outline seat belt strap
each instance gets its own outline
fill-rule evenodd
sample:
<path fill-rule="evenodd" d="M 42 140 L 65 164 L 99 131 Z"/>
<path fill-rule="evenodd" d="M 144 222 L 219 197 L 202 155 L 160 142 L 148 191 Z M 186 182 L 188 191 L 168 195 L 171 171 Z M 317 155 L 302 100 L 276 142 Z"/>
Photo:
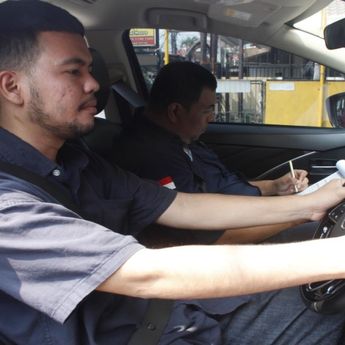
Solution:
<path fill-rule="evenodd" d="M 144 319 L 141 324 L 132 336 L 128 344 L 129 345 L 157 345 L 170 317 L 172 308 L 174 303 L 174 300 L 152 299 L 149 303 Z"/>
<path fill-rule="evenodd" d="M 142 97 L 134 91 L 126 84 L 121 80 L 120 80 L 111 85 L 111 88 L 124 99 L 134 108 L 139 108 L 143 107 L 147 104 L 146 103 Z"/>
<path fill-rule="evenodd" d="M 8 340 L 1 334 L 0 335 L 0 345 L 16 345 L 16 344 Z"/>
<path fill-rule="evenodd" d="M 50 181 L 44 177 L 20 167 L 6 162 L 0 161 L 0 170 L 6 173 L 14 176 L 26 181 L 39 187 L 45 191 L 53 197 L 61 204 L 72 211 L 78 214 L 83 218 L 82 212 L 76 204 L 76 203 L 72 201 L 71 196 L 66 193 L 62 188 Z"/>

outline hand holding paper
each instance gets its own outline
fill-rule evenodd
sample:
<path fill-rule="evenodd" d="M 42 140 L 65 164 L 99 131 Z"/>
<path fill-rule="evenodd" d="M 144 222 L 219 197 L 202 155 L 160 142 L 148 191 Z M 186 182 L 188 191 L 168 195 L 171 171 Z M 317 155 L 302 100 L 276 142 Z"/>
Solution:
<path fill-rule="evenodd" d="M 338 171 L 332 174 L 312 185 L 306 189 L 302 192 L 299 193 L 299 195 L 303 195 L 311 193 L 317 190 L 324 185 L 330 181 L 334 179 L 338 179 L 345 178 L 345 160 L 343 159 L 338 161 L 337 160 L 336 167 Z"/>

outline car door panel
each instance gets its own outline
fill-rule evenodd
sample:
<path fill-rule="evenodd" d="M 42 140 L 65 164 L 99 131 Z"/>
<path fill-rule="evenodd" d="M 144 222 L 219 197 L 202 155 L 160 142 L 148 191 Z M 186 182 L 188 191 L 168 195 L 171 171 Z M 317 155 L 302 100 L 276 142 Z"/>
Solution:
<path fill-rule="evenodd" d="M 295 168 L 306 169 L 309 173 L 310 181 L 314 182 L 326 176 L 335 171 L 335 164 L 337 160 L 345 158 L 345 129 L 280 126 L 224 124 L 210 124 L 208 129 L 201 139 L 212 149 L 217 153 L 225 165 L 240 170 L 248 179 L 259 178 L 275 178 L 289 171 L 288 161 L 293 160 Z"/>

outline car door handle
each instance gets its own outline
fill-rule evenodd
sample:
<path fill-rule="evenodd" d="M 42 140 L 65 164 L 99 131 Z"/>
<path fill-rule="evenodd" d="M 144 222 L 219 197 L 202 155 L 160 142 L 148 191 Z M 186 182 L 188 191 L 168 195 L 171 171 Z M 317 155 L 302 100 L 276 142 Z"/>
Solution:
<path fill-rule="evenodd" d="M 336 169 L 336 165 L 311 165 L 311 169 Z"/>
<path fill-rule="evenodd" d="M 309 163 L 309 177 L 310 183 L 314 183 L 322 178 L 323 178 L 337 171 L 336 162 L 338 161 L 335 159 L 329 159 L 325 158 L 327 159 L 318 159 L 310 160 Z"/>
<path fill-rule="evenodd" d="M 309 166 L 310 171 L 325 171 L 334 170 L 338 169 L 336 167 L 337 160 L 335 159 L 330 159 L 324 158 L 326 159 L 313 159 L 309 161 Z"/>

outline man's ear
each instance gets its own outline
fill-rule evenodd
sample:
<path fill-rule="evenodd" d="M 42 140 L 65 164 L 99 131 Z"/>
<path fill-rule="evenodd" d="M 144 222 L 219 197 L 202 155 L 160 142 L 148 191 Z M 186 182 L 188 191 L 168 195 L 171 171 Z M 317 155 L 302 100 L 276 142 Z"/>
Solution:
<path fill-rule="evenodd" d="M 181 104 L 175 102 L 170 104 L 169 105 L 167 111 L 167 116 L 171 123 L 175 123 L 178 121 L 179 117 L 180 114 L 183 109 Z"/>
<path fill-rule="evenodd" d="M 2 98 L 4 98 L 10 102 L 19 105 L 23 104 L 23 99 L 20 84 L 16 72 L 8 71 L 0 71 L 0 94 Z"/>

